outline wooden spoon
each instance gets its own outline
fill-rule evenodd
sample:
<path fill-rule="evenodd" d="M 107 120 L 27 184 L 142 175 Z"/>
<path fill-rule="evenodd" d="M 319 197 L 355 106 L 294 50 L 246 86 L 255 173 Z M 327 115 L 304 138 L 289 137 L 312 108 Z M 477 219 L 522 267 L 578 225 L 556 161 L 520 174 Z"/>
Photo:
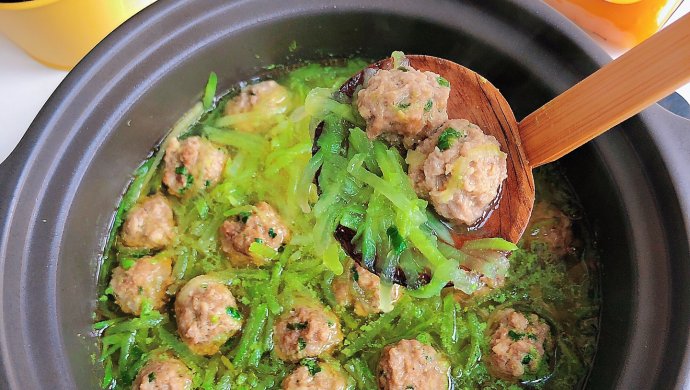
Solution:
<path fill-rule="evenodd" d="M 407 55 L 410 65 L 415 69 L 437 73 L 450 82 L 451 90 L 447 109 L 449 119 L 466 119 L 476 124 L 487 134 L 493 135 L 507 154 L 507 178 L 500 189 L 495 206 L 478 224 L 456 239 L 457 246 L 467 239 L 485 237 L 500 237 L 517 244 L 528 223 L 534 202 L 535 194 L 532 169 L 561 157 L 618 124 L 636 114 L 690 81 L 690 14 L 683 17 L 547 103 L 518 123 L 509 105 L 498 89 L 482 76 L 454 62 L 436 57 L 420 55 Z M 347 253 L 358 260 L 351 242 L 354 232 L 340 225 L 335 235 Z M 341 92 L 351 97 L 364 78 L 363 71 L 350 78 L 341 88 Z M 378 69 L 390 69 L 393 59 L 388 58 L 369 66 Z M 404 278 L 399 271 L 393 281 L 404 285 Z"/>

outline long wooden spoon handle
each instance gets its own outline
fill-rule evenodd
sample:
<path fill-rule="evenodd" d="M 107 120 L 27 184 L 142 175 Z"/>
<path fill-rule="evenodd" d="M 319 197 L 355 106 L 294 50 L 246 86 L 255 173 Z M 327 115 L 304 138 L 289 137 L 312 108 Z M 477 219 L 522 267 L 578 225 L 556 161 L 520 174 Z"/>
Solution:
<path fill-rule="evenodd" d="M 690 14 L 688 14 L 580 82 L 522 120 L 519 124 L 520 138 L 530 166 L 535 167 L 557 159 L 616 125 L 636 114 L 690 81 Z"/>

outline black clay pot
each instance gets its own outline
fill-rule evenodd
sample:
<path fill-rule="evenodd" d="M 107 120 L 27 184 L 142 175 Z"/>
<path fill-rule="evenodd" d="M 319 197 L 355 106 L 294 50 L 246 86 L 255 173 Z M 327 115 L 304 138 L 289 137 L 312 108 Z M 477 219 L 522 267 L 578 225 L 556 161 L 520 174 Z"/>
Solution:
<path fill-rule="evenodd" d="M 73 70 L 41 111 L 17 149 L 0 168 L 0 389 L 96 389 L 101 372 L 90 356 L 97 352 L 96 340 L 89 336 L 98 260 L 118 199 L 135 168 L 175 121 L 198 99 L 209 71 L 217 71 L 224 86 L 256 75 L 264 65 L 355 55 L 381 59 L 394 49 L 449 58 L 480 72 L 500 88 L 520 119 L 609 60 L 579 29 L 538 1 L 362 0 L 288 1 L 166 0 L 147 8 L 109 36 Z M 596 230 L 601 253 L 603 307 L 599 350 L 587 384 L 588 388 L 661 389 L 690 386 L 688 346 L 690 325 L 690 123 L 654 106 L 563 159 L 563 164 Z M 297 50 L 287 50 L 294 39 Z"/>

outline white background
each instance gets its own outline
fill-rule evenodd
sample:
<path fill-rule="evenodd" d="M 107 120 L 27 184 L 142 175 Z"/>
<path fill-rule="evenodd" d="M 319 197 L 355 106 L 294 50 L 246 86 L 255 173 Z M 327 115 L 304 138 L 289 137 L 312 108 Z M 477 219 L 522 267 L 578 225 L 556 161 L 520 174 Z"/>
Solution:
<path fill-rule="evenodd" d="M 29 57 L 0 33 L 0 162 L 4 160 L 16 145 L 44 103 L 66 75 L 67 72 L 48 68 L 36 62 Z M 690 0 L 685 0 L 671 20 L 672 21 L 685 14 L 690 12 Z M 690 100 L 690 83 L 678 91 L 686 100 Z"/>

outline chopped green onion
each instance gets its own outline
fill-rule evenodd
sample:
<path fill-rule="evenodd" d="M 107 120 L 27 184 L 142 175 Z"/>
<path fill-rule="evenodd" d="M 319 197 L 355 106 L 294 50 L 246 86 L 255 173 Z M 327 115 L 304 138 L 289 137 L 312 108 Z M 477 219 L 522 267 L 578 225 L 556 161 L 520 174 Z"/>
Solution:
<path fill-rule="evenodd" d="M 297 341 L 298 345 L 298 350 L 301 351 L 305 349 L 306 347 L 306 341 L 301 337 L 299 337 Z"/>
<path fill-rule="evenodd" d="M 308 370 L 310 375 L 313 376 L 320 372 L 321 368 L 318 364 L 317 360 L 312 358 L 313 359 L 303 359 L 300 361 L 300 365 L 307 367 Z"/>
<path fill-rule="evenodd" d="M 514 341 L 518 341 L 522 339 L 525 335 L 522 333 L 517 332 L 511 329 L 511 330 L 508 331 L 508 336 Z"/>
<path fill-rule="evenodd" d="M 226 309 L 226 313 L 231 317 L 236 320 L 240 320 L 241 318 L 241 314 L 237 308 L 230 306 L 229 305 Z"/>
<path fill-rule="evenodd" d="M 428 112 L 432 109 L 433 105 L 433 100 L 431 99 L 429 99 L 426 103 L 424 107 L 424 111 L 427 112 Z"/>
<path fill-rule="evenodd" d="M 438 139 L 437 145 L 440 150 L 444 151 L 450 148 L 456 140 L 463 136 L 461 133 L 452 127 L 448 127 L 441 133 Z"/>
<path fill-rule="evenodd" d="M 296 323 L 289 323 L 286 325 L 287 329 L 292 330 L 302 330 L 307 328 L 308 324 L 308 322 L 298 322 Z"/>
<path fill-rule="evenodd" d="M 450 85 L 449 81 L 444 78 L 440 76 L 437 79 L 438 84 L 443 87 L 450 87 Z"/>

